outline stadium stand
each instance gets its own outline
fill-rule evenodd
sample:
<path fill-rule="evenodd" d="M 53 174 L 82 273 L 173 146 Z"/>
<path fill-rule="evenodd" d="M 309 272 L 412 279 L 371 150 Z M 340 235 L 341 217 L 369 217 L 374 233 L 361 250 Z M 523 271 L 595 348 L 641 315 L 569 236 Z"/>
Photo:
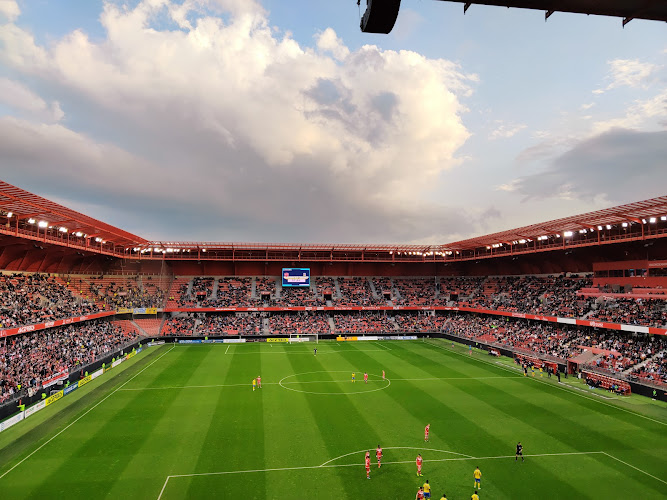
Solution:
<path fill-rule="evenodd" d="M 30 333 L 11 338 L 6 344 L 0 345 L 0 402 L 10 399 L 17 393 L 18 385 L 25 389 L 39 389 L 43 382 L 61 371 L 72 371 L 94 361 L 100 357 L 115 351 L 138 338 L 135 332 L 108 321 L 96 320 L 87 323 L 56 328 L 43 332 Z"/>
<path fill-rule="evenodd" d="M 269 317 L 269 328 L 271 334 L 280 334 L 284 335 L 289 334 L 330 334 L 331 330 L 328 319 L 328 316 L 324 313 L 297 313 L 295 314 L 274 314 Z"/>
<path fill-rule="evenodd" d="M 262 333 L 262 318 L 256 314 L 239 313 L 235 314 L 230 314 L 208 315 L 197 327 L 197 335 L 255 335 Z"/>
<path fill-rule="evenodd" d="M 334 314 L 335 334 L 358 334 L 371 333 L 396 332 L 396 326 L 391 317 L 384 314 L 372 312 L 361 312 L 349 314 Z"/>
<path fill-rule="evenodd" d="M 161 330 L 161 335 L 166 336 L 180 336 L 178 335 L 190 336 L 194 334 L 195 318 L 188 316 L 180 316 L 178 317 L 170 318 L 166 320 Z"/>
<path fill-rule="evenodd" d="M 65 286 L 60 283 L 52 276 L 41 274 L 18 274 L 0 274 L 0 328 L 9 328 L 18 326 L 35 324 L 41 321 L 49 321 L 94 313 L 100 310 L 95 304 L 84 299 L 78 298 Z"/>

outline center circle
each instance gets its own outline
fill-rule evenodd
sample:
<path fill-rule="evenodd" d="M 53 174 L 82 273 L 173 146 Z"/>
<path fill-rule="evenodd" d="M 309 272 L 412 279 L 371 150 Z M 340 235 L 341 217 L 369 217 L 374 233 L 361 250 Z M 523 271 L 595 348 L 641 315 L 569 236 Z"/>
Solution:
<path fill-rule="evenodd" d="M 363 379 L 363 372 L 361 372 L 362 377 L 358 377 L 360 372 L 353 372 L 358 376 L 354 383 L 351 377 L 352 371 L 340 371 L 317 371 L 300 373 L 289 375 L 280 380 L 279 384 L 282 388 L 296 392 L 311 394 L 336 395 L 344 395 L 368 393 L 383 390 L 387 388 L 391 385 L 391 381 L 387 378 L 384 379 L 379 375 L 369 373 L 369 382 L 367 385 Z M 314 389 L 320 389 L 319 385 L 328 385 L 340 389 L 343 387 L 348 387 L 355 390 L 342 390 L 338 392 L 315 390 L 308 390 L 307 388 L 295 387 L 302 384 L 307 386 L 311 383 Z M 313 375 L 322 374 L 341 374 L 344 373 L 348 374 L 348 379 L 322 380 L 321 376 L 319 380 Z M 314 380 L 290 380 L 296 377 L 302 377 L 308 376 Z M 359 386 L 362 390 L 356 390 Z"/>

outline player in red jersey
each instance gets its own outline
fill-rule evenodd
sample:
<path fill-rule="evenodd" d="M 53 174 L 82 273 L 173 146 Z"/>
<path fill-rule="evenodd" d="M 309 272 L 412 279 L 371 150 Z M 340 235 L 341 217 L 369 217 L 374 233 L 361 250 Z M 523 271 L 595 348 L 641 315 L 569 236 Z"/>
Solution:
<path fill-rule="evenodd" d="M 364 381 L 367 385 L 368 381 L 368 374 L 366 371 L 364 374 Z"/>
<path fill-rule="evenodd" d="M 380 445 L 378 444 L 376 451 L 376 456 L 378 464 L 378 468 L 382 467 L 381 466 L 382 450 L 382 449 Z"/>
<path fill-rule="evenodd" d="M 382 379 L 385 380 L 385 370 L 382 370 Z"/>
<path fill-rule="evenodd" d="M 416 495 L 416 500 L 424 500 L 424 492 L 423 487 L 420 487 Z"/>
<path fill-rule="evenodd" d="M 257 384 L 258 388 L 262 389 L 261 380 L 261 376 L 258 376 L 257 379 Z"/>
<path fill-rule="evenodd" d="M 425 430 L 425 435 L 424 439 L 426 443 L 429 439 L 430 425 L 430 423 L 426 425 Z"/>
<path fill-rule="evenodd" d="M 420 454 L 418 454 L 416 460 L 417 470 L 417 474 L 418 476 L 422 476 L 422 464 L 423 460 Z"/>
<path fill-rule="evenodd" d="M 365 466 L 367 475 L 367 479 L 370 479 L 370 466 L 371 468 L 370 459 L 370 451 L 367 451 L 365 457 Z"/>

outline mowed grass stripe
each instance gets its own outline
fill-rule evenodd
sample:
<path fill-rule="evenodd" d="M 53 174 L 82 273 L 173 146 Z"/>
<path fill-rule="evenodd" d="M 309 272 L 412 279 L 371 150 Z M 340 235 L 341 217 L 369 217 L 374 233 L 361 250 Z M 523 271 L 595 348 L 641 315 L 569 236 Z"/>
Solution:
<path fill-rule="evenodd" d="M 162 485 L 166 476 L 176 470 L 195 470 L 214 414 L 218 398 L 215 392 L 211 392 L 203 398 L 186 389 L 168 392 L 162 392 L 161 397 L 145 418 L 151 423 L 151 427 L 143 444 L 137 448 L 111 489 L 108 496 L 115 498 L 150 498 Z M 209 377 L 213 374 L 218 378 L 230 365 L 220 363 L 219 354 L 214 350 L 194 351 L 185 353 L 186 357 L 195 356 L 191 361 L 195 369 L 191 374 L 187 384 Z M 165 455 L 165 447 L 179 452 Z M 169 378 L 169 372 L 162 376 Z"/>
<path fill-rule="evenodd" d="M 216 406 L 207 431 L 204 435 L 201 447 L 195 451 L 198 455 L 193 471 L 200 472 L 242 467 L 248 463 L 256 463 L 265 466 L 264 442 L 264 430 L 263 395 L 261 391 L 252 391 L 251 380 L 261 372 L 261 356 L 227 356 L 222 361 L 229 365 L 224 380 L 248 380 L 245 394 L 235 391 L 235 398 L 223 389 L 217 391 Z M 231 478 L 225 484 L 224 490 L 215 492 L 222 497 L 232 497 L 247 489 L 247 481 L 243 478 Z M 205 498 L 211 494 L 204 482 L 193 481 L 187 484 L 186 498 Z M 253 490 L 258 498 L 266 498 L 265 477 L 258 477 L 253 482 Z M 205 347 L 225 356 L 218 346 L 213 345 Z M 183 467 L 173 469 L 172 474 L 184 473 Z M 194 414 L 190 418 L 198 419 L 198 415 Z M 198 398 L 209 396 L 201 393 Z"/>
<path fill-rule="evenodd" d="M 307 399 L 310 395 L 286 390 L 279 386 L 268 386 L 264 393 L 265 425 L 265 450 L 267 467 L 272 468 L 288 466 L 316 465 L 319 457 L 328 456 L 327 444 L 316 422 L 318 417 L 313 413 Z M 268 498 L 303 498 L 305 494 L 309 499 L 322 489 L 332 495 L 338 491 L 341 497 L 345 496 L 344 486 L 339 476 L 333 471 L 323 477 L 311 477 L 308 483 L 303 481 L 303 476 L 298 474 L 266 474 Z M 274 381 L 295 373 L 291 360 L 295 358 L 314 358 L 311 348 L 309 352 L 310 356 L 276 356 L 271 354 L 276 346 L 263 349 L 262 354 L 270 354 L 263 357 L 263 379 Z M 327 370 L 320 363 L 324 356 L 305 367 L 299 366 L 299 370 L 310 369 L 314 366 L 323 370 Z M 281 346 L 280 349 L 285 353 L 290 346 Z"/>

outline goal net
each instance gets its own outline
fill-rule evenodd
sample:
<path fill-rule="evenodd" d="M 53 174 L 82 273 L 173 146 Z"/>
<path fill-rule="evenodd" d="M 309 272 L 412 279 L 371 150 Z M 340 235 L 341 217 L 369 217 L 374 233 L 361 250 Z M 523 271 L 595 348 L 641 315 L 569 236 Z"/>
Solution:
<path fill-rule="evenodd" d="M 311 342 L 318 343 L 318 339 L 319 335 L 317 334 L 290 334 L 289 341 L 290 343 L 307 342 Z"/>

